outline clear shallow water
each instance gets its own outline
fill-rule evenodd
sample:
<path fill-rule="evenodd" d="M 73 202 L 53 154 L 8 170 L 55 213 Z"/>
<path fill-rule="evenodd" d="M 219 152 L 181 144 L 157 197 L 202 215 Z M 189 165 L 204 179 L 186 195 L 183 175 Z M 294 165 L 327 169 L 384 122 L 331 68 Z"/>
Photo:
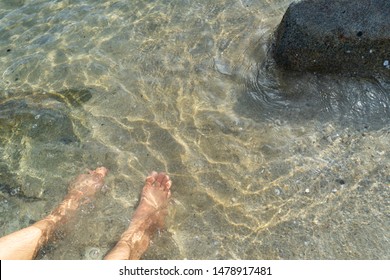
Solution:
<path fill-rule="evenodd" d="M 69 226 L 60 230 L 56 239 L 43 249 L 39 259 L 98 259 L 112 247 L 129 222 L 145 177 L 152 170 L 166 171 L 172 176 L 174 201 L 166 228 L 156 237 L 145 259 L 387 259 L 390 255 L 389 158 L 389 86 L 383 81 L 279 74 L 266 57 L 268 42 L 290 1 L 47 1 L 0 1 L 0 144 L 0 235 L 5 234 L 25 226 L 47 214 L 64 196 L 69 181 L 87 168 L 103 165 L 111 170 L 107 180 L 110 191 L 99 195 L 94 203 L 83 208 L 79 217 Z"/>

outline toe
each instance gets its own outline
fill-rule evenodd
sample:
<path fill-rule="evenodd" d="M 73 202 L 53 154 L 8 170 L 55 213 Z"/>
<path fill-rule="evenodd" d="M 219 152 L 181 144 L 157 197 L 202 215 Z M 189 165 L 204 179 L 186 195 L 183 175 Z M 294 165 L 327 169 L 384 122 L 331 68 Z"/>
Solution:
<path fill-rule="evenodd" d="M 161 188 L 163 185 L 164 179 L 166 175 L 164 175 L 166 174 L 162 172 L 158 174 L 156 180 L 156 187 Z"/>
<path fill-rule="evenodd" d="M 165 189 L 169 189 L 171 184 L 170 181 L 171 183 L 169 176 L 165 174 L 165 175 L 162 181 L 162 185 Z"/>
<path fill-rule="evenodd" d="M 170 190 L 172 183 L 172 181 L 171 180 L 168 180 L 165 185 L 165 188 L 168 190 Z M 169 177 L 167 178 L 169 179 Z"/>
<path fill-rule="evenodd" d="M 146 179 L 146 183 L 148 184 L 152 184 L 156 181 L 157 173 L 158 172 L 152 171 L 148 177 Z"/>

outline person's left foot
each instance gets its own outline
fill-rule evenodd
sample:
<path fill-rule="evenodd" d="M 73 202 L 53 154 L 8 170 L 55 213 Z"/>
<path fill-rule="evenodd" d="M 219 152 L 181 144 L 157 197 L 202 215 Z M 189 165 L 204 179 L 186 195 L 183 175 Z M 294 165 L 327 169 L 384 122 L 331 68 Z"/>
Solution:
<path fill-rule="evenodd" d="M 43 230 L 47 231 L 47 230 L 51 231 L 51 228 L 55 227 L 57 223 L 63 224 L 69 220 L 74 214 L 81 204 L 91 201 L 96 192 L 104 185 L 104 178 L 108 171 L 105 167 L 100 167 L 95 170 L 91 171 L 87 174 L 82 174 L 77 177 L 69 186 L 68 193 L 61 203 L 47 217 L 33 225 Z"/>
<path fill-rule="evenodd" d="M 81 204 L 91 201 L 96 192 L 104 185 L 104 178 L 108 171 L 105 167 L 100 167 L 95 170 L 89 172 L 89 174 L 81 174 L 69 185 L 68 193 L 60 204 L 47 216 L 43 219 L 33 224 L 32 226 L 40 229 L 42 233 L 37 248 L 46 243 L 58 226 L 64 224 L 75 215 L 76 211 Z M 35 257 L 36 252 L 34 254 Z"/>
<path fill-rule="evenodd" d="M 69 194 L 78 194 L 86 198 L 90 198 L 94 196 L 97 191 L 101 189 L 104 184 L 104 178 L 108 172 L 107 168 L 103 167 L 99 167 L 95 170 L 89 171 L 89 174 L 82 174 L 77 177 L 70 185 L 68 190 Z"/>

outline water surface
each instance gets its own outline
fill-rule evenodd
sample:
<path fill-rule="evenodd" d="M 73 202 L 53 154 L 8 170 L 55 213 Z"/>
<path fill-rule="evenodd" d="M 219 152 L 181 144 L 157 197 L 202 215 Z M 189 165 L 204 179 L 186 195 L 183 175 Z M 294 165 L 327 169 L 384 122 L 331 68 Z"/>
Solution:
<path fill-rule="evenodd" d="M 107 179 L 109 191 L 99 195 L 94 203 L 84 206 L 78 218 L 67 227 L 58 231 L 56 238 L 40 252 L 40 259 L 99 259 L 111 248 L 129 223 L 146 175 L 152 170 L 169 172 L 173 181 L 173 202 L 166 229 L 158 234 L 144 258 L 149 259 L 389 259 L 390 210 L 389 85 L 385 81 L 279 73 L 267 57 L 268 43 L 291 0 L 171 1 L 73 1 L 0 1 L 0 234 L 4 235 L 42 218 L 61 200 L 71 179 L 87 169 L 103 165 L 111 171 Z"/>

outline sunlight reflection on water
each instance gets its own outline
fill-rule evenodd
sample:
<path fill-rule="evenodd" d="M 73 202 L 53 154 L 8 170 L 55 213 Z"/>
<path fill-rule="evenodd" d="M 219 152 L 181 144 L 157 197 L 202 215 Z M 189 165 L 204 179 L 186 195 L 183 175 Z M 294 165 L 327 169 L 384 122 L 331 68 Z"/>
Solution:
<path fill-rule="evenodd" d="M 156 237 L 145 259 L 320 259 L 389 258 L 389 170 L 388 89 L 374 82 L 306 76 L 302 78 L 279 75 L 267 59 L 267 43 L 291 0 L 236 1 L 20 1 L 12 6 L 0 0 L 0 70 L 2 74 L 0 84 L 0 171 L 0 222 L 2 235 L 27 225 L 47 214 L 64 195 L 69 181 L 87 168 L 103 165 L 111 170 L 107 180 L 109 191 L 101 195 L 67 228 L 62 229 L 64 236 L 51 242 L 40 254 L 42 259 L 74 259 L 97 258 L 109 250 L 128 224 L 145 177 L 152 170 L 168 171 L 173 181 L 173 203 L 166 230 Z"/>

